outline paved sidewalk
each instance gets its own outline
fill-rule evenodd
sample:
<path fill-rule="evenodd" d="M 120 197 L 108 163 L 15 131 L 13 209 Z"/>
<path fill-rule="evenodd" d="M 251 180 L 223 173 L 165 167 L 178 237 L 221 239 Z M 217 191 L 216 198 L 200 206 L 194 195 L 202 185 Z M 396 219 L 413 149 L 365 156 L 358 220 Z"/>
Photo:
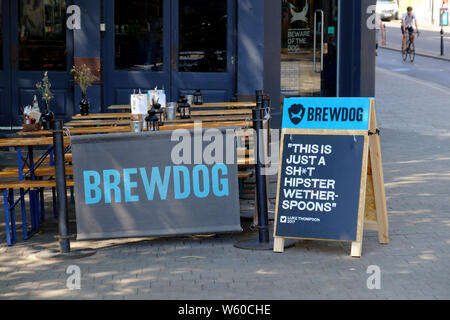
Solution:
<path fill-rule="evenodd" d="M 244 234 L 204 238 L 197 237 L 162 239 L 117 240 L 94 242 L 72 242 L 75 248 L 97 248 L 97 254 L 83 260 L 59 263 L 49 263 L 33 259 L 33 254 L 44 248 L 55 248 L 53 237 L 57 226 L 53 220 L 46 221 L 44 231 L 26 243 L 21 241 L 11 249 L 0 243 L 0 299 L 257 299 L 450 299 L 450 199 L 449 195 L 450 175 L 450 118 L 448 104 L 450 93 L 447 89 L 378 68 L 377 105 L 380 123 L 390 223 L 391 245 L 378 245 L 376 232 L 365 232 L 362 259 L 350 259 L 350 244 L 304 241 L 283 253 L 241 251 L 232 247 L 236 241 L 252 235 L 246 222 Z M 69 291 L 66 287 L 67 276 L 66 269 L 70 264 L 81 267 L 82 277 L 81 290 Z M 377 264 L 382 270 L 381 290 L 367 290 L 367 267 Z M 4 239 L 4 226 L 0 224 L 0 238 Z"/>

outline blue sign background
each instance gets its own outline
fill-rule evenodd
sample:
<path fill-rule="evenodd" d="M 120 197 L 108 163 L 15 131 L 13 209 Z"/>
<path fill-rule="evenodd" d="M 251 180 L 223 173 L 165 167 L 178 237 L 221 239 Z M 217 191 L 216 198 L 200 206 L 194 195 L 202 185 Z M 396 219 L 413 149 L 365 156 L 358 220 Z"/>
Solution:
<path fill-rule="evenodd" d="M 441 10 L 441 17 L 440 26 L 448 26 L 449 24 L 449 18 L 448 9 L 444 8 L 442 9 Z"/>
<path fill-rule="evenodd" d="M 317 129 L 340 130 L 369 130 L 370 103 L 372 98 L 287 98 L 284 100 L 283 117 L 283 122 L 282 127 L 286 129 Z"/>

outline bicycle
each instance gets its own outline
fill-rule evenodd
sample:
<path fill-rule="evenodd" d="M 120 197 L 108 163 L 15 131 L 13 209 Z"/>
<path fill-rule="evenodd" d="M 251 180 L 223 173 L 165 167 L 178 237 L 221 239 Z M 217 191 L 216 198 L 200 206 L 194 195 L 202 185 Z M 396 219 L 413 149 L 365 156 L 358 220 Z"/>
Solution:
<path fill-rule="evenodd" d="M 419 36 L 420 32 L 418 32 L 412 31 L 414 32 L 409 32 L 409 36 L 407 40 L 406 47 L 406 49 L 402 51 L 403 62 L 404 61 L 406 62 L 407 58 L 408 60 L 408 55 L 412 64 L 413 63 L 415 59 L 415 42 L 412 41 L 412 34 L 415 33 L 417 34 L 417 38 Z"/>

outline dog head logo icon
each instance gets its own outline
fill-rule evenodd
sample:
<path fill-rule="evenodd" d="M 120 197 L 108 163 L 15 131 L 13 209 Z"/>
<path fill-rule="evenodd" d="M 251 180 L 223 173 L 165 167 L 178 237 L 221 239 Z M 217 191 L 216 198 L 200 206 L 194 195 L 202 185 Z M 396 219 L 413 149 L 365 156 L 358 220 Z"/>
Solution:
<path fill-rule="evenodd" d="M 300 104 L 293 104 L 289 109 L 289 116 L 291 121 L 294 125 L 298 125 L 303 119 L 304 116 L 306 112 L 306 110 L 304 106 Z"/>

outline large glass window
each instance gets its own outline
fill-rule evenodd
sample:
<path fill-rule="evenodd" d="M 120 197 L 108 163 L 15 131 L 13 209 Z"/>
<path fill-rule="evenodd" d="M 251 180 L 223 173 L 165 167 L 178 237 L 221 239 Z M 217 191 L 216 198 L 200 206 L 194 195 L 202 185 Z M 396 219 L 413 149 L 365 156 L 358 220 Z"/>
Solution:
<path fill-rule="evenodd" d="M 227 0 L 179 0 L 179 32 L 180 36 L 179 49 L 179 72 L 227 72 L 227 24 L 228 26 L 227 4 Z"/>
<path fill-rule="evenodd" d="M 19 44 L 19 70 L 26 71 L 39 71 L 43 70 L 54 71 L 63 71 L 67 70 L 66 47 L 66 25 L 65 21 L 66 11 L 66 5 L 65 0 L 19 0 L 19 16 L 18 20 Z"/>
<path fill-rule="evenodd" d="M 163 0 L 152 1 L 144 0 L 115 0 L 115 63 L 116 69 L 123 70 L 142 70 L 161 71 L 163 67 Z"/>

